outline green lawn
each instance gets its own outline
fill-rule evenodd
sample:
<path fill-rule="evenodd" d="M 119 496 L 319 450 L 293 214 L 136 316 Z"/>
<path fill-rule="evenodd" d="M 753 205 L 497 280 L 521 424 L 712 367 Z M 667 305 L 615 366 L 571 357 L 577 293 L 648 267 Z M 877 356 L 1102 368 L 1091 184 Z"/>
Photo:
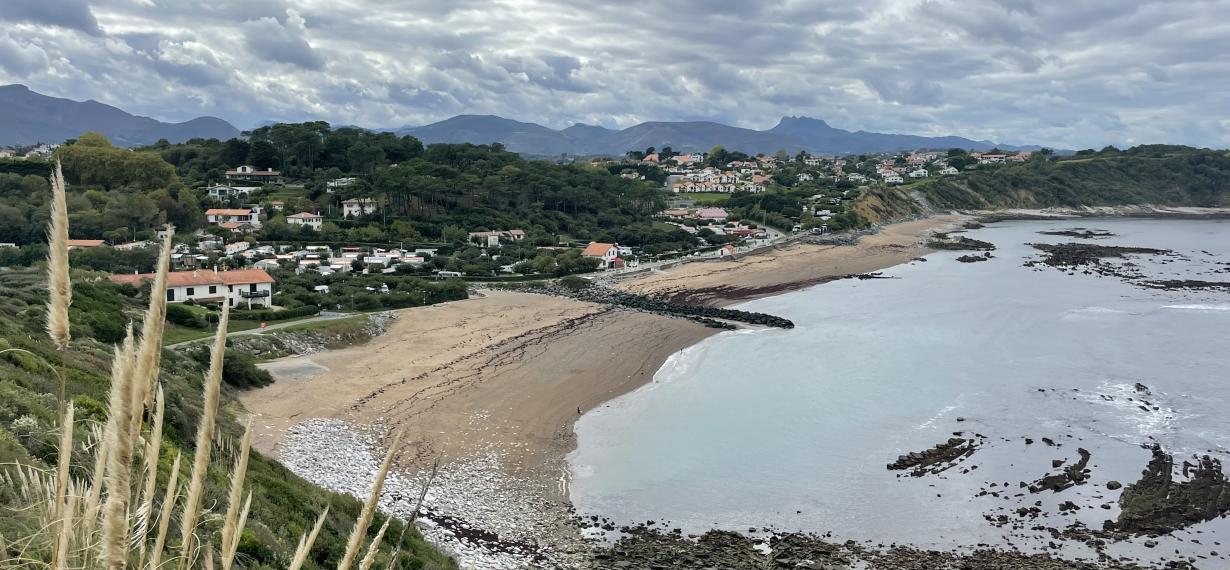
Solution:
<path fill-rule="evenodd" d="M 213 336 L 215 330 L 212 326 L 208 329 L 197 329 L 176 325 L 168 322 L 165 330 L 163 344 L 168 345 L 183 342 L 208 338 Z M 259 327 L 260 321 L 240 320 L 235 320 L 228 323 L 228 332 L 236 332 L 254 329 Z"/>
<path fill-rule="evenodd" d="M 714 192 L 698 192 L 696 193 L 681 193 L 677 195 L 682 199 L 690 200 L 699 205 L 718 205 L 725 204 L 730 198 L 731 194 Z"/>

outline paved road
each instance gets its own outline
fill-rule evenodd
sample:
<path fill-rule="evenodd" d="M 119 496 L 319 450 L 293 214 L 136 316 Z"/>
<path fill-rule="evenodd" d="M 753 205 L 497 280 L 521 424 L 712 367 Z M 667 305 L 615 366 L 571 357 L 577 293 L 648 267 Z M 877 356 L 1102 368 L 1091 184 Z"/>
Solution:
<path fill-rule="evenodd" d="M 316 316 L 305 319 L 282 322 L 276 322 L 267 326 L 263 329 L 258 328 L 240 331 L 229 332 L 226 337 L 231 337 L 241 335 L 260 335 L 272 331 L 285 328 L 318 322 L 333 320 L 350 317 L 362 313 L 348 313 L 323 311 Z M 175 348 L 193 343 L 211 340 L 214 337 L 210 336 L 165 346 L 164 348 Z"/>

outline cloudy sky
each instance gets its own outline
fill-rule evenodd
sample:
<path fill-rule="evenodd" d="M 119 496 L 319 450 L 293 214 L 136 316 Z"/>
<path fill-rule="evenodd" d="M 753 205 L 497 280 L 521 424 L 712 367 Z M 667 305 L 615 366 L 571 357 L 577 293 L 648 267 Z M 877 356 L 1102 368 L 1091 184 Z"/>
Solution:
<path fill-rule="evenodd" d="M 581 122 L 619 128 L 649 120 L 714 120 L 751 128 L 769 128 L 783 115 L 809 115 L 848 129 L 967 137 L 1072 148 L 1154 142 L 1230 147 L 1230 0 L 861 0 L 624 0 L 608 2 L 557 0 L 0 0 L 0 83 L 22 83 L 41 93 L 77 99 L 94 99 L 164 120 L 183 120 L 203 114 L 219 116 L 244 129 L 266 120 L 324 119 L 333 123 L 380 127 L 424 124 L 462 113 L 495 114 L 558 128 Z"/>

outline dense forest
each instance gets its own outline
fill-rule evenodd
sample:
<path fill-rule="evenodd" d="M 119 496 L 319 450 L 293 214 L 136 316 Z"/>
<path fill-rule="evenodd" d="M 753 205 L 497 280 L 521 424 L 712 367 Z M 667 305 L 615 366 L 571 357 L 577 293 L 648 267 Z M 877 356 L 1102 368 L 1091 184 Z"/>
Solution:
<path fill-rule="evenodd" d="M 1100 206 L 1138 204 L 1215 207 L 1230 205 L 1230 152 L 1165 145 L 1143 145 L 1124 150 L 1108 147 L 1100 151 L 1081 151 L 1070 157 L 1057 157 L 1038 154 L 1024 163 L 977 171 L 955 178 L 933 179 L 917 186 L 932 206 L 940 208 L 972 209 L 1023 208 L 1059 206 Z"/>
<path fill-rule="evenodd" d="M 193 140 L 180 144 L 161 143 L 132 150 L 117 148 L 101 136 L 90 132 L 56 151 L 70 186 L 69 209 L 75 238 L 105 239 L 113 243 L 148 238 L 153 228 L 167 221 L 183 231 L 204 227 L 204 209 L 220 205 L 204 195 L 203 186 L 224 181 L 225 170 L 242 164 L 280 169 L 287 185 L 267 187 L 229 205 L 279 199 L 291 211 L 320 211 L 331 219 L 320 234 L 305 234 L 302 228 L 288 226 L 282 214 L 271 217 L 264 232 L 267 239 L 322 238 L 326 241 L 464 241 L 467 232 L 521 228 L 539 241 L 556 243 L 560 240 L 620 240 L 677 249 L 693 241 L 687 234 L 649 225 L 651 215 L 663 208 L 665 194 L 655 182 L 624 179 L 600 168 L 526 160 L 499 145 L 439 144 L 424 147 L 417 139 L 350 128 L 331 129 L 326 123 L 277 124 L 252 131 L 247 140 Z M 48 163 L 0 160 L 0 242 L 35 243 L 43 240 Z M 362 220 L 340 220 L 340 203 L 348 198 L 371 197 L 383 205 L 381 213 Z M 330 193 L 327 182 L 347 176 L 355 181 Z"/>

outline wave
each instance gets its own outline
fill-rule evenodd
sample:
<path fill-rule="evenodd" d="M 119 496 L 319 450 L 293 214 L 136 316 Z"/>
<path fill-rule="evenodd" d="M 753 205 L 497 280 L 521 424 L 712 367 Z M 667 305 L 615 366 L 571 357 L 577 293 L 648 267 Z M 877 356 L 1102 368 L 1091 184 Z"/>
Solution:
<path fill-rule="evenodd" d="M 1161 307 L 1164 309 L 1177 309 L 1184 310 L 1207 311 L 1217 311 L 1219 312 L 1230 311 L 1230 304 L 1215 304 L 1211 305 L 1205 304 L 1180 304 L 1176 305 L 1165 305 Z"/>

